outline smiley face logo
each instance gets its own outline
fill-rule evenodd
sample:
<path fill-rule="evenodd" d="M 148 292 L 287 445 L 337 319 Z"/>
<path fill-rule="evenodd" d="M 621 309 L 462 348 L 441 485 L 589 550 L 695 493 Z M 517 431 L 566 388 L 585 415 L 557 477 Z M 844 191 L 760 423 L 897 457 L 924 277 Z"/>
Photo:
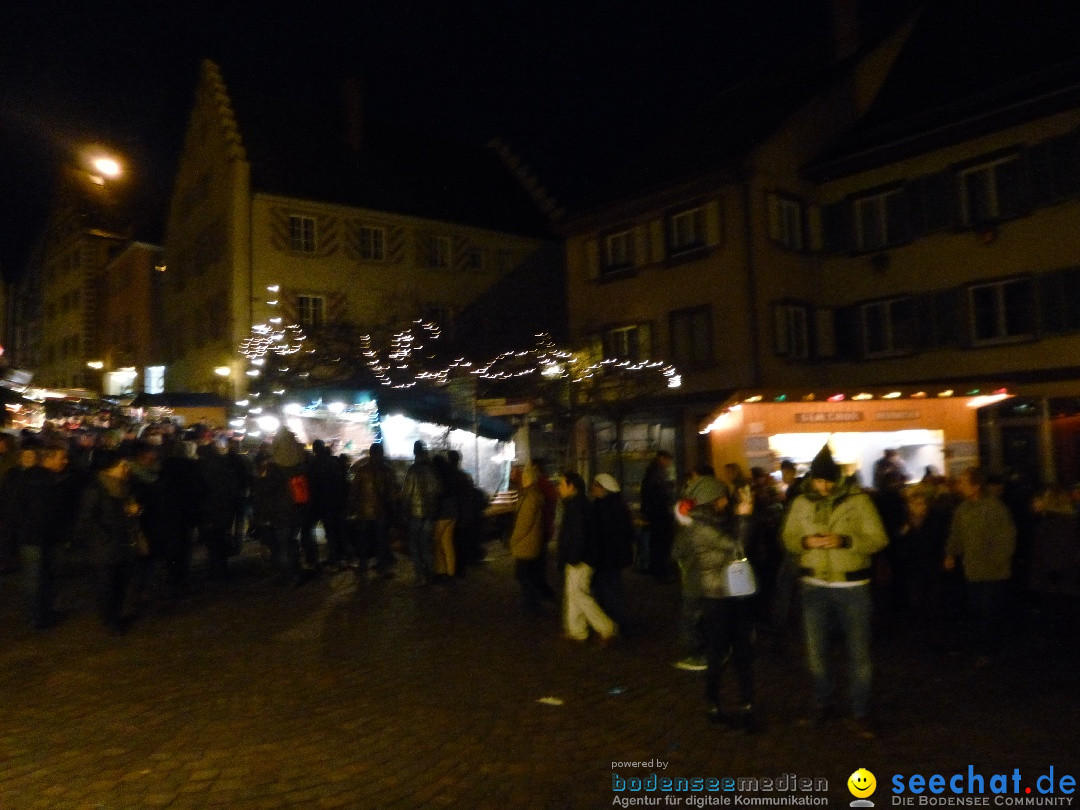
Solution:
<path fill-rule="evenodd" d="M 860 768 L 849 776 L 847 784 L 852 795 L 858 798 L 865 798 L 873 794 L 876 788 L 876 779 L 874 774 L 864 768 Z"/>

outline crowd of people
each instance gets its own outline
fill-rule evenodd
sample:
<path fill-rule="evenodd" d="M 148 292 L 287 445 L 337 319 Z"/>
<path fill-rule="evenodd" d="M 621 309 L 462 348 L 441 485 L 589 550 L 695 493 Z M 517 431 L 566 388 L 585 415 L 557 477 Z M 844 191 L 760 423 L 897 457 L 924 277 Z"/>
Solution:
<path fill-rule="evenodd" d="M 534 616 L 558 609 L 564 638 L 607 645 L 633 629 L 633 600 L 623 573 L 633 566 L 658 582 L 677 581 L 681 603 L 679 634 L 686 651 L 676 667 L 704 673 L 707 716 L 715 722 L 757 731 L 761 716 L 755 703 L 754 656 L 764 638 L 786 639 L 799 624 L 810 686 L 804 725 L 821 725 L 841 715 L 856 737 L 873 738 L 871 633 L 877 616 L 900 617 L 942 649 L 969 653 L 976 667 L 997 664 L 1010 611 L 1038 611 L 1064 648 L 1075 648 L 1080 590 L 1080 527 L 1074 494 L 1055 486 L 1032 498 L 1014 495 L 1004 483 L 973 467 L 950 481 L 932 471 L 913 483 L 892 451 L 872 468 L 872 487 L 865 488 L 837 464 L 826 445 L 801 477 L 793 462 L 781 462 L 779 479 L 756 467 L 747 475 L 738 464 L 698 468 L 678 487 L 671 454 L 661 450 L 643 474 L 637 517 L 616 477 L 603 472 L 587 482 L 573 469 L 551 476 L 537 461 L 515 469 L 516 511 L 504 534 L 525 612 Z M 125 430 L 84 430 L 0 435 L 0 569 L 21 576 L 28 624 L 40 632 L 57 624 L 57 572 L 62 553 L 80 553 L 94 564 L 102 625 L 119 635 L 148 607 L 184 598 L 189 588 L 194 548 L 204 546 L 208 577 L 225 582 L 232 575 L 230 561 L 248 541 L 259 544 L 282 585 L 303 585 L 322 571 L 354 570 L 359 577 L 393 578 L 399 554 L 407 555 L 415 587 L 451 583 L 484 557 L 486 495 L 476 487 L 455 450 L 433 453 L 416 441 L 412 463 L 400 473 L 376 442 L 361 459 L 350 459 L 318 439 L 308 449 L 286 428 L 255 449 L 200 425 L 186 430 L 164 423 Z M 734 709 L 723 705 L 723 672 L 733 662 L 738 699 Z M 839 681 L 848 685 L 844 701 L 836 695 Z"/>
<path fill-rule="evenodd" d="M 186 430 L 166 422 L 136 429 L 61 431 L 0 435 L 0 571 L 21 574 L 28 623 L 35 630 L 46 630 L 57 623 L 58 567 L 63 556 L 89 562 L 95 571 L 102 622 L 112 634 L 123 634 L 143 610 L 182 598 L 188 593 L 194 549 L 204 548 L 208 577 L 224 582 L 231 578 L 230 562 L 248 540 L 259 544 L 283 584 L 303 585 L 324 570 L 354 569 L 359 576 L 393 577 L 396 558 L 390 537 L 398 526 L 406 531 L 418 585 L 458 576 L 480 559 L 486 497 L 460 467 L 461 455 L 452 450 L 431 457 L 419 442 L 416 461 L 401 482 L 379 443 L 355 462 L 317 438 L 308 450 L 286 429 L 249 453 L 239 439 L 200 425 Z M 317 543 L 317 527 L 321 526 L 325 542 Z"/>
<path fill-rule="evenodd" d="M 840 718 L 857 738 L 873 739 L 871 634 L 877 616 L 908 623 L 933 647 L 950 655 L 969 656 L 975 668 L 1000 665 L 1006 624 L 1020 611 L 1037 613 L 1058 649 L 1075 651 L 1080 599 L 1080 542 L 1075 495 L 1055 486 L 1030 499 L 1004 481 L 974 466 L 949 481 L 928 468 L 922 479 L 911 483 L 895 449 L 886 452 L 872 470 L 873 487 L 863 488 L 855 474 L 846 474 L 825 446 L 801 478 L 790 460 L 780 464 L 781 481 L 758 468 L 745 475 L 738 464 L 727 464 L 717 473 L 708 465 L 693 472 L 679 494 L 665 471 L 671 459 L 660 453 L 644 477 L 641 496 L 647 541 L 641 545 L 642 569 L 662 577 L 666 565 L 665 550 L 672 548 L 682 590 L 682 638 L 687 654 L 676 667 L 705 671 L 707 714 L 712 721 L 756 731 L 761 721 L 754 704 L 753 639 L 781 636 L 800 623 L 802 648 L 811 683 L 807 711 L 797 722 L 816 727 Z M 738 701 L 734 709 L 721 707 L 721 672 L 729 661 L 734 663 Z M 747 557 L 757 575 L 752 594 L 736 589 L 730 573 Z M 836 693 L 840 680 L 848 685 L 844 701 Z M 841 680 L 836 670 L 842 660 L 848 670 Z M 840 642 L 844 655 L 837 656 L 833 643 Z"/>

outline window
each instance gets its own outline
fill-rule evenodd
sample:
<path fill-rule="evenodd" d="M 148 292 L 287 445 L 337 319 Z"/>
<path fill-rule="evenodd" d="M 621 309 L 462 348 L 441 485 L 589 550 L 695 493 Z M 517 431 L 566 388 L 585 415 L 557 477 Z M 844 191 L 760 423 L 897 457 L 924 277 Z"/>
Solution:
<path fill-rule="evenodd" d="M 324 298 L 320 296 L 297 296 L 297 318 L 300 325 L 304 327 L 317 327 L 323 324 L 324 320 Z"/>
<path fill-rule="evenodd" d="M 632 266 L 634 258 L 633 243 L 633 231 L 628 230 L 608 235 L 604 240 L 603 261 L 602 272 L 615 272 L 626 269 Z"/>
<path fill-rule="evenodd" d="M 298 216 L 289 216 L 289 245 L 291 250 L 306 253 L 313 253 L 316 247 L 315 226 L 315 221 L 312 217 Z"/>
<path fill-rule="evenodd" d="M 489 263 L 486 256 L 487 251 L 477 248 L 473 248 L 468 251 L 466 258 L 466 266 L 469 271 L 480 272 L 484 271 L 487 267 Z"/>
<path fill-rule="evenodd" d="M 976 226 L 1018 216 L 1030 209 L 1030 192 L 1018 156 L 1013 155 L 960 172 L 964 225 Z"/>
<path fill-rule="evenodd" d="M 705 242 L 705 210 L 702 206 L 673 214 L 670 219 L 670 248 L 672 254 L 693 250 L 703 246 Z"/>
<path fill-rule="evenodd" d="M 915 321 L 915 307 L 912 298 L 901 298 L 864 304 L 860 308 L 860 313 L 862 340 L 862 355 L 869 358 L 890 356 L 912 352 L 914 348 L 916 334 Z"/>
<path fill-rule="evenodd" d="M 769 238 L 774 242 L 785 248 L 792 250 L 802 250 L 804 246 L 802 204 L 797 200 L 776 194 L 769 194 L 767 198 L 768 210 L 768 226 Z"/>
<path fill-rule="evenodd" d="M 426 267 L 434 269 L 449 269 L 451 266 L 451 241 L 449 237 L 437 236 L 429 236 L 426 241 L 425 248 L 425 253 Z"/>
<path fill-rule="evenodd" d="M 705 367 L 713 363 L 713 328 L 711 308 L 707 306 L 671 312 L 669 318 L 672 360 L 681 367 L 689 369 Z"/>
<path fill-rule="evenodd" d="M 774 350 L 777 355 L 799 360 L 809 359 L 809 330 L 808 325 L 809 315 L 807 306 L 799 303 L 779 303 L 774 306 Z"/>
<path fill-rule="evenodd" d="M 639 361 L 649 359 L 651 355 L 651 324 L 644 323 L 619 327 L 608 330 L 604 336 L 604 357 Z"/>
<path fill-rule="evenodd" d="M 854 204 L 856 228 L 856 246 L 859 251 L 874 251 L 904 242 L 908 238 L 905 205 L 902 190 L 898 188 L 889 191 L 855 200 Z"/>
<path fill-rule="evenodd" d="M 376 262 L 381 262 L 385 260 L 385 229 L 378 227 L 361 226 L 359 230 L 359 252 L 361 260 Z"/>
<path fill-rule="evenodd" d="M 968 289 L 971 318 L 972 340 L 977 344 L 1008 342 L 1033 337 L 1035 333 L 1035 309 L 1033 285 L 1030 279 L 1021 278 L 987 284 L 975 285 Z"/>

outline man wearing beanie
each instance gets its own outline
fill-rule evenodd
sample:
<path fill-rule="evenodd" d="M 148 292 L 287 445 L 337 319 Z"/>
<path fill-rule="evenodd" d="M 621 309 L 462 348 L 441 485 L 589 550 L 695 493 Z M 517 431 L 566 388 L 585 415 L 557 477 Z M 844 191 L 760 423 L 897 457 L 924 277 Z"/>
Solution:
<path fill-rule="evenodd" d="M 835 634 L 841 636 L 847 649 L 850 713 L 848 725 L 857 738 L 872 739 L 875 735 L 868 716 L 873 666 L 870 655 L 871 621 L 871 555 L 887 547 L 887 537 L 872 500 L 853 483 L 845 480 L 826 443 L 812 462 L 801 494 L 793 501 L 782 531 L 784 546 L 799 557 L 807 664 L 813 681 L 813 713 L 800 723 L 820 725 L 827 719 L 832 706 L 835 682 L 830 655 L 830 638 Z"/>

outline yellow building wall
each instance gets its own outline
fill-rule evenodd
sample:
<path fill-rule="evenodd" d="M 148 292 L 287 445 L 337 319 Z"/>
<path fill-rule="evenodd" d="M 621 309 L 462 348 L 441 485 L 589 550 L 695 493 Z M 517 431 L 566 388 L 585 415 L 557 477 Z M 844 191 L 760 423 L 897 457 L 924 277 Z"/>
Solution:
<path fill-rule="evenodd" d="M 995 238 L 985 242 L 976 230 L 948 231 L 927 235 L 907 244 L 874 252 L 887 255 L 887 267 L 875 270 L 868 255 L 822 257 L 817 302 L 831 306 L 948 288 L 1029 273 L 1034 274 L 1080 265 L 1080 200 L 1072 199 L 999 224 Z M 873 385 L 898 380 L 942 379 L 983 375 L 991 378 L 1010 372 L 1080 365 L 1080 335 L 1064 335 L 1005 345 L 937 349 L 902 357 L 828 365 L 822 369 L 821 382 L 844 380 L 848 384 Z M 1080 127 L 1080 109 L 1049 117 L 828 183 L 823 189 L 823 202 L 832 202 L 870 189 L 925 176 L 997 151 L 1038 143 Z"/>

